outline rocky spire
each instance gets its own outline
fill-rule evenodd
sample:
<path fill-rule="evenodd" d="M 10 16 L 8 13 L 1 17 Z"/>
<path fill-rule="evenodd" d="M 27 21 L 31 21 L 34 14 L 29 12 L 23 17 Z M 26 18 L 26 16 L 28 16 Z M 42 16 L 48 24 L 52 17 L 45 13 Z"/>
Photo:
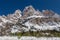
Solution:
<path fill-rule="evenodd" d="M 34 10 L 33 6 L 30 5 L 30 6 L 25 7 L 24 12 L 35 11 L 35 8 Z"/>
<path fill-rule="evenodd" d="M 35 10 L 31 5 L 26 7 L 25 8 L 23 11 L 24 14 L 22 15 L 25 17 L 32 16 L 34 14 Z"/>
<path fill-rule="evenodd" d="M 18 10 L 16 10 L 14 15 L 19 16 L 20 17 L 21 15 L 22 17 L 21 12 L 18 8 Z"/>

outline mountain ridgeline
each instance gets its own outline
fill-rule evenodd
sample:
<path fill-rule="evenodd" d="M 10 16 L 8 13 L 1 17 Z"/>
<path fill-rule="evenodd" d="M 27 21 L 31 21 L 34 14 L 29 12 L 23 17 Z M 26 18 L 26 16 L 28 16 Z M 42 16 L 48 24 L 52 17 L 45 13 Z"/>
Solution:
<path fill-rule="evenodd" d="M 24 32 L 35 31 L 33 32 L 40 31 L 53 30 L 60 32 L 60 15 L 56 13 L 51 10 L 41 10 L 43 11 L 35 10 L 31 5 L 26 7 L 25 8 L 23 11 L 20 11 L 19 9 L 14 12 L 13 14 L 9 14 L 6 16 L 4 15 L 0 16 L 0 35 L 9 35 L 11 33 Z M 23 14 L 23 15 L 22 16 L 22 14 Z"/>

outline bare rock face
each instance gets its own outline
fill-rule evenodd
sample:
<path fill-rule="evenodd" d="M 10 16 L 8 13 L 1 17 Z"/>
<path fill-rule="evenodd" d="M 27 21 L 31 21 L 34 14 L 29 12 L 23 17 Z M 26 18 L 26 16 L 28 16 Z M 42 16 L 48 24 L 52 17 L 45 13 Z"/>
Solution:
<path fill-rule="evenodd" d="M 32 6 L 28 6 L 24 8 L 26 9 L 23 10 L 23 17 L 25 18 L 33 15 L 35 11 L 35 10 Z"/>
<path fill-rule="evenodd" d="M 21 11 L 18 9 L 17 11 L 16 9 L 14 16 L 17 16 L 15 17 L 19 18 L 23 15 L 21 15 Z"/>
<path fill-rule="evenodd" d="M 51 10 L 43 10 L 42 13 L 46 16 L 53 16 L 54 14 L 55 13 Z"/>

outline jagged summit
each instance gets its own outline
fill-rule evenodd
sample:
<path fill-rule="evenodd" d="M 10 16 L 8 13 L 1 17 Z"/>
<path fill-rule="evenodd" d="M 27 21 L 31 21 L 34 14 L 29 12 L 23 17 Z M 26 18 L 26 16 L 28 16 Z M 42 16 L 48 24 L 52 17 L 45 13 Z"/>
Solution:
<path fill-rule="evenodd" d="M 48 16 L 53 16 L 55 13 L 51 10 L 44 10 L 42 11 L 43 15 Z"/>
<path fill-rule="evenodd" d="M 54 14 L 53 17 L 58 18 L 60 17 L 60 15 L 56 13 L 55 12 L 55 16 Z"/>
<path fill-rule="evenodd" d="M 18 9 L 13 13 L 17 14 L 21 14 L 21 10 Z"/>
<path fill-rule="evenodd" d="M 34 10 L 33 6 L 30 5 L 30 6 L 25 7 L 24 11 L 26 12 L 29 11 L 35 11 L 35 8 Z"/>
<path fill-rule="evenodd" d="M 21 13 L 22 13 L 19 9 L 14 12 L 14 16 L 18 17 L 18 18 L 22 16 Z"/>
<path fill-rule="evenodd" d="M 32 16 L 34 14 L 35 10 L 33 7 L 34 6 L 29 5 L 31 6 L 24 7 L 26 8 L 23 10 L 23 17 L 25 18 L 29 16 Z"/>

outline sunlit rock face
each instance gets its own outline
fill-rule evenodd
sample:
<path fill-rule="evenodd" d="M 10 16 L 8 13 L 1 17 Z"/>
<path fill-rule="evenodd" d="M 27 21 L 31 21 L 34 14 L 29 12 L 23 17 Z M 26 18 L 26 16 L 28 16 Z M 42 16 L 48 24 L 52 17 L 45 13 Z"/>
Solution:
<path fill-rule="evenodd" d="M 23 17 L 25 18 L 33 15 L 35 11 L 35 10 L 31 5 L 26 7 L 25 8 L 23 11 Z"/>
<path fill-rule="evenodd" d="M 60 15 L 56 13 L 51 10 L 42 10 L 42 12 L 38 10 L 34 9 L 34 7 L 30 5 L 31 6 L 24 7 L 26 8 L 22 11 L 19 10 L 19 9 L 14 12 L 13 14 L 7 14 L 9 15 L 5 16 L 6 15 L 0 16 L 0 35 L 9 35 L 10 33 L 21 32 L 33 31 L 37 30 L 35 31 L 39 31 L 43 30 L 41 31 L 48 30 L 53 30 L 60 31 Z M 23 15 L 22 16 L 22 14 L 23 14 Z M 4 30 L 3 31 L 3 29 L 4 29 Z"/>

